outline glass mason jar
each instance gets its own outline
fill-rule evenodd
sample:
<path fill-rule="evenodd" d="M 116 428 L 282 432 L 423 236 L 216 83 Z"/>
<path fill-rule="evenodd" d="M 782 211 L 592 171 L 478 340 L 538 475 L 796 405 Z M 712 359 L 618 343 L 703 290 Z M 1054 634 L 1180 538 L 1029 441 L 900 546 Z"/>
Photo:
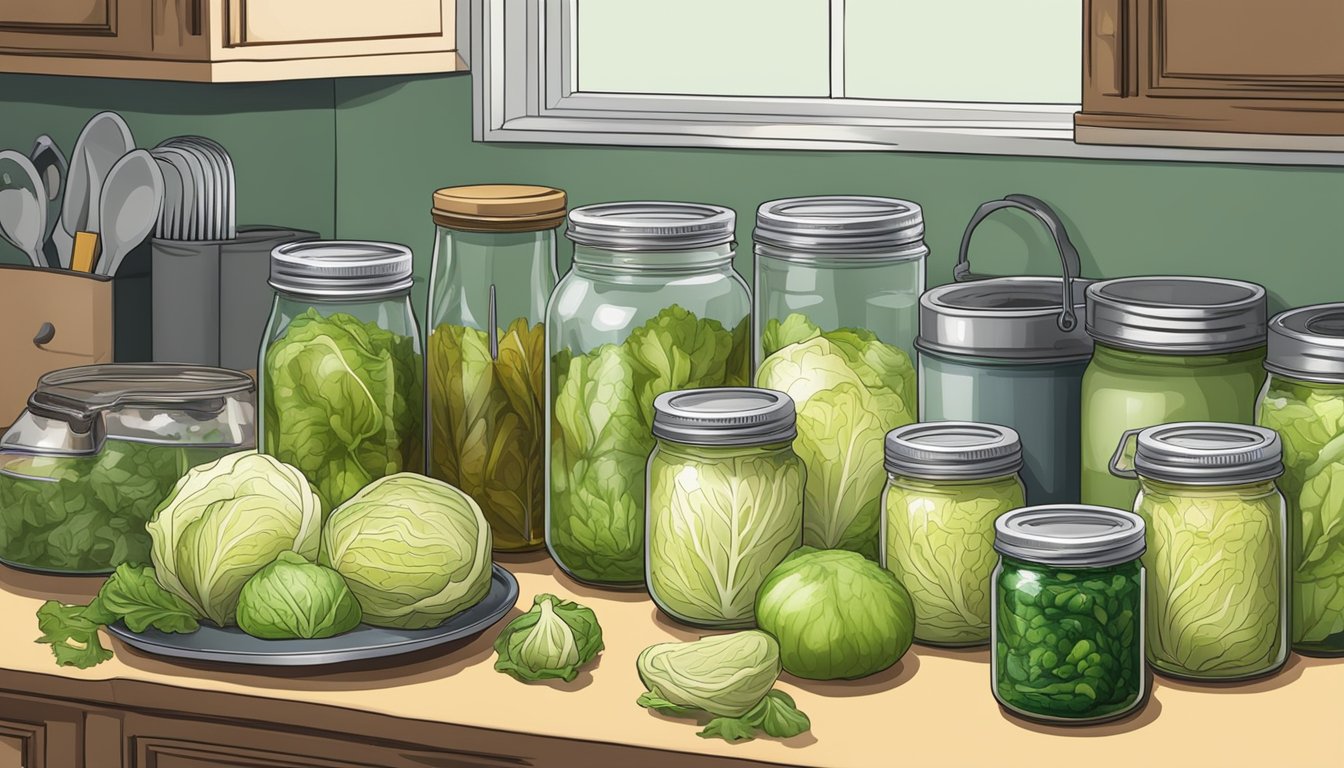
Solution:
<path fill-rule="evenodd" d="M 888 198 L 843 196 L 787 199 L 764 203 L 757 212 L 755 231 L 755 288 L 756 386 L 784 391 L 797 403 L 799 436 L 794 447 L 808 467 L 804 543 L 816 547 L 854 550 L 875 561 L 879 559 L 880 497 L 885 478 L 882 462 L 883 443 L 887 431 L 916 421 L 916 373 L 912 362 L 919 321 L 919 298 L 924 289 L 926 248 L 921 207 L 912 202 Z M 855 447 L 853 462 L 831 460 L 841 444 Z"/>
<path fill-rule="evenodd" d="M 712 205 L 654 202 L 595 204 L 570 211 L 566 235 L 575 243 L 573 267 L 559 282 L 547 309 L 547 400 L 548 404 L 546 546 L 562 569 L 578 580 L 599 585 L 633 588 L 644 585 L 645 465 L 655 442 L 651 432 L 654 399 L 665 392 L 698 387 L 747 385 L 750 373 L 748 320 L 750 301 L 746 285 L 732 268 L 735 215 L 732 210 Z"/>
<path fill-rule="evenodd" d="M 280 245 L 272 251 L 270 283 L 277 293 L 260 351 L 258 370 L 260 397 L 259 443 L 262 451 L 301 470 L 317 490 L 325 516 L 374 479 L 404 471 L 423 472 L 423 376 L 420 337 L 410 300 L 412 251 L 402 245 L 356 241 L 311 241 Z"/>
<path fill-rule="evenodd" d="M 990 577 L 997 559 L 993 547 L 997 517 L 1026 503 L 1024 485 L 1018 473 L 1024 464 L 1020 436 L 1012 429 L 996 425 L 961 422 L 933 422 L 906 426 L 891 431 L 886 437 L 885 460 L 888 477 L 883 497 L 882 564 L 900 580 L 912 597 L 915 610 L 915 641 L 939 647 L 981 645 L 990 641 Z"/>
<path fill-rule="evenodd" d="M 0 439 L 0 562 L 29 570 L 68 574 L 108 573 L 123 563 L 150 563 L 151 540 L 144 526 L 181 477 L 193 467 L 255 445 L 255 385 L 247 374 L 223 369 L 160 363 L 88 365 L 45 373 L 12 427 Z"/>
<path fill-rule="evenodd" d="M 646 574 L 648 591 L 659 608 L 680 622 L 709 628 L 739 628 L 755 626 L 754 604 L 759 587 L 773 569 L 801 544 L 805 469 L 790 445 L 796 435 L 794 404 L 785 394 L 767 390 L 727 387 L 666 392 L 655 399 L 652 431 L 657 441 L 648 461 L 647 479 Z"/>
<path fill-rule="evenodd" d="M 997 519 L 995 546 L 1001 557 L 993 573 L 991 678 L 994 696 L 1007 711 L 1028 719 L 1064 723 L 1094 723 L 1123 717 L 1142 707 L 1152 686 L 1145 663 L 1144 548 L 1144 522 L 1132 512 L 1080 505 L 1057 505 L 1017 509 Z"/>
<path fill-rule="evenodd" d="M 1272 673 L 1286 661 L 1288 650 L 1288 566 L 1285 504 L 1273 481 L 1283 472 L 1281 443 L 1274 431 L 1259 427 L 1188 421 L 1126 432 L 1112 459 L 1112 472 L 1141 482 L 1134 508 L 1147 525 L 1147 549 L 1143 559 L 1147 571 L 1148 659 L 1156 670 L 1171 676 L 1203 680 L 1238 680 Z M 1132 470 L 1122 463 L 1128 441 L 1137 437 Z"/>
<path fill-rule="evenodd" d="M 1264 381 L 1266 310 L 1265 290 L 1259 285 L 1223 279 L 1186 277 L 1135 277 L 1096 282 L 1087 288 L 1086 329 L 1095 341 L 1093 356 L 1083 378 L 1081 431 L 1082 439 L 1081 502 L 1130 510 L 1138 491 L 1137 481 L 1111 475 L 1108 460 L 1125 431 L 1178 421 L 1205 421 L 1250 424 L 1254 421 L 1255 399 Z"/>
<path fill-rule="evenodd" d="M 1291 599 L 1290 623 L 1293 649 L 1309 655 L 1344 656 L 1344 302 L 1300 308 L 1277 315 L 1270 323 L 1266 367 L 1270 373 L 1259 402 L 1257 424 L 1277 431 L 1283 443 L 1285 473 L 1277 482 L 1287 501 L 1290 549 Z"/>
<path fill-rule="evenodd" d="M 546 187 L 510 185 L 479 185 L 440 189 L 432 196 L 436 238 L 429 294 L 429 331 L 427 337 L 427 421 L 428 473 L 459 488 L 478 502 L 492 529 L 494 548 L 499 551 L 531 550 L 544 546 L 545 470 L 544 319 L 546 303 L 555 284 L 555 229 L 564 221 L 566 197 L 563 191 Z"/>

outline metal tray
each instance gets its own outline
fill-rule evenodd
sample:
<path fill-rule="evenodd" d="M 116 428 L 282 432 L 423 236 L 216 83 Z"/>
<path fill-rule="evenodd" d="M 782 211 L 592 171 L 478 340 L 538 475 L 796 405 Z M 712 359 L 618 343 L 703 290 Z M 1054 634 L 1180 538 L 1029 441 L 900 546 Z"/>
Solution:
<path fill-rule="evenodd" d="M 151 628 L 141 633 L 132 632 L 121 622 L 108 626 L 109 633 L 133 648 L 157 656 L 230 664 L 277 666 L 309 666 L 345 663 L 410 653 L 472 637 L 479 634 L 500 620 L 516 603 L 519 592 L 517 580 L 496 563 L 493 567 L 490 591 L 481 602 L 431 629 L 410 630 L 375 627 L 362 624 L 345 634 L 323 639 L 268 640 L 251 637 L 235 627 L 221 628 L 203 623 L 196 632 L 188 634 L 163 633 Z"/>

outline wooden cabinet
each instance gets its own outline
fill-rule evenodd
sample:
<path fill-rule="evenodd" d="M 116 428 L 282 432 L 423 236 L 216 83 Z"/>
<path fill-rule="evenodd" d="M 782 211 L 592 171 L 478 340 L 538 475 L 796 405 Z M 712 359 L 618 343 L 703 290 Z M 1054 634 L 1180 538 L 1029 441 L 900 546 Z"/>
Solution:
<path fill-rule="evenodd" d="M 1344 150 L 1344 48 L 1337 43 L 1344 26 L 1344 3 L 1312 0 L 1086 0 L 1085 9 L 1083 110 L 1075 118 L 1079 142 L 1153 144 L 1239 148 Z"/>
<path fill-rule="evenodd" d="M 362 0 L 5 0 L 0 3 L 0 71 L 198 81 L 246 81 L 455 71 L 465 66 L 456 50 L 456 0 L 395 0 L 387 3 Z"/>

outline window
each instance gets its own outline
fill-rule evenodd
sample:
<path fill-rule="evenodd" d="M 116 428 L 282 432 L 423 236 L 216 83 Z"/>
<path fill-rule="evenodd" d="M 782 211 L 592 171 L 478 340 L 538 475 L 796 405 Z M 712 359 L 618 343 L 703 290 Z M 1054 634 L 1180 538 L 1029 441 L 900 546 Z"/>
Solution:
<path fill-rule="evenodd" d="M 1076 144 L 1074 119 L 1104 68 L 1080 66 L 1087 56 L 1101 55 L 1087 43 L 1103 0 L 645 0 L 478 0 L 475 28 L 476 136 L 479 140 L 659 145 L 862 149 L 1259 162 L 1339 163 L 1344 155 L 1320 152 L 1160 149 Z M 1105 0 L 1112 5 L 1168 4 L 1160 0 Z M 1291 144 L 1268 149 L 1311 149 Z M 1118 134 L 1101 132 L 1103 142 Z"/>

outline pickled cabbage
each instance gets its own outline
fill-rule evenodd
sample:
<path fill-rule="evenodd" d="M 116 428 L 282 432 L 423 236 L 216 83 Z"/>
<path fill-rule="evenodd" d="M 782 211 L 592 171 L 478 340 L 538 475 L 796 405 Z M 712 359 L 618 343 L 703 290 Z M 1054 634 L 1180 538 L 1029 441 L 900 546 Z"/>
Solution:
<path fill-rule="evenodd" d="M 916 615 L 915 639 L 926 644 L 967 645 L 990 641 L 990 578 L 997 561 L 994 523 L 999 515 L 1026 504 L 1022 484 L 1014 475 L 985 481 L 935 485 L 906 479 L 889 487 L 886 498 L 885 565 L 910 592 Z"/>

